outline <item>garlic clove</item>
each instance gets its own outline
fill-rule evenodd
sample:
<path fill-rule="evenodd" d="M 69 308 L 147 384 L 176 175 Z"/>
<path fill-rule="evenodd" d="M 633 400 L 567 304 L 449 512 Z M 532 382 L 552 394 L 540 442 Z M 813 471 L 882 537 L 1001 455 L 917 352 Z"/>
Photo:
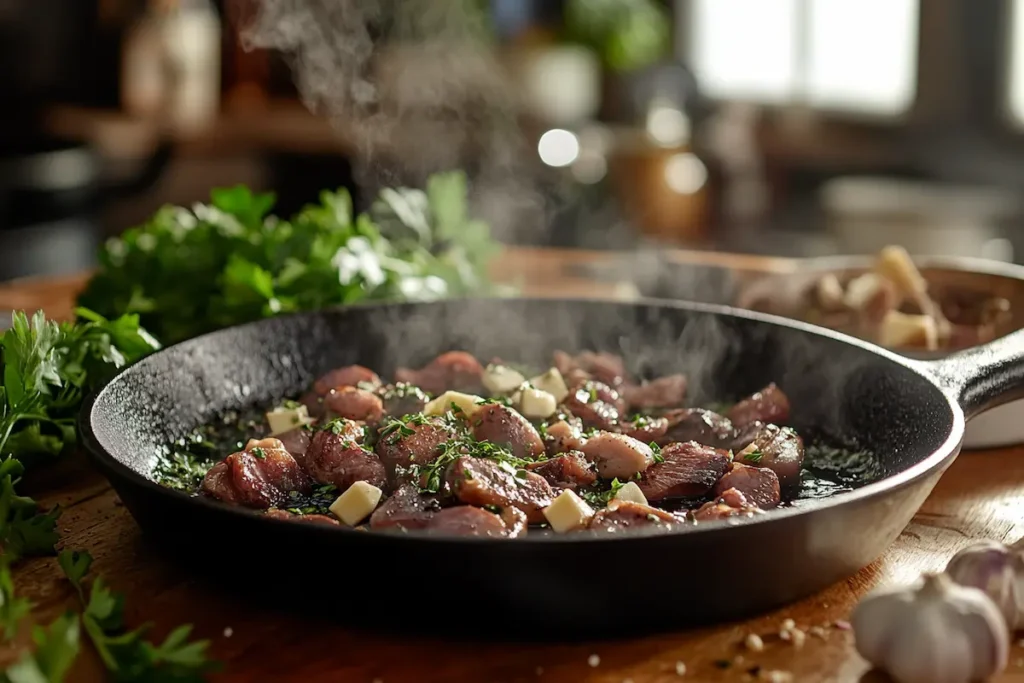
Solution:
<path fill-rule="evenodd" d="M 1001 611 L 1009 629 L 1014 632 L 1024 626 L 1024 547 L 1019 540 L 1013 547 L 992 541 L 983 541 L 964 548 L 952 558 L 946 568 L 946 572 L 953 580 L 962 585 L 977 588 L 985 592 Z"/>
<path fill-rule="evenodd" d="M 1005 668 L 1009 646 L 1009 632 L 996 605 L 979 589 L 958 585 L 945 574 L 927 574 L 918 587 L 877 590 L 865 597 L 856 607 L 851 618 L 857 650 L 870 663 L 887 672 L 898 683 L 966 683 L 987 678 Z"/>

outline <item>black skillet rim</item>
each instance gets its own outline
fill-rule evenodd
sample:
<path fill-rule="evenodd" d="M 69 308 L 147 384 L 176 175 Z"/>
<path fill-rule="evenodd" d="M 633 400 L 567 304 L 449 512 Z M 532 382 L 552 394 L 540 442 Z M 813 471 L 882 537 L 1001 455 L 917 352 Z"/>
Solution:
<path fill-rule="evenodd" d="M 868 342 L 825 328 L 787 318 L 720 305 L 651 298 L 638 298 L 627 301 L 599 298 L 573 297 L 506 297 L 494 301 L 533 303 L 549 302 L 659 307 L 728 316 L 785 327 L 859 347 L 906 368 L 934 386 L 944 397 L 953 414 L 950 435 L 939 448 L 919 462 L 893 475 L 856 489 L 820 499 L 813 506 L 785 508 L 746 518 L 721 520 L 669 530 L 623 534 L 590 534 L 586 533 L 529 535 L 517 539 L 358 531 L 344 526 L 300 525 L 288 520 L 269 518 L 262 512 L 238 506 L 231 506 L 166 487 L 138 473 L 107 452 L 93 432 L 91 419 L 95 403 L 121 376 L 152 357 L 181 345 L 218 334 L 228 329 L 241 329 L 266 323 L 265 319 L 228 327 L 168 346 L 120 370 L 102 387 L 86 398 L 79 414 L 79 428 L 84 446 L 94 462 L 108 479 L 121 478 L 174 502 L 205 507 L 210 513 L 295 527 L 296 533 L 317 534 L 326 533 L 347 535 L 358 534 L 360 538 L 399 539 L 405 543 L 512 545 L 517 547 L 557 543 L 617 543 L 718 532 L 723 536 L 727 531 L 769 524 L 780 524 L 795 517 L 862 502 L 907 487 L 936 472 L 944 470 L 958 454 L 964 433 L 965 419 L 959 404 L 920 363 Z M 286 314 L 272 318 L 315 317 L 328 312 L 360 308 L 392 308 L 430 305 L 431 302 L 372 302 Z M 450 303 L 459 299 L 446 299 L 437 303 Z"/>

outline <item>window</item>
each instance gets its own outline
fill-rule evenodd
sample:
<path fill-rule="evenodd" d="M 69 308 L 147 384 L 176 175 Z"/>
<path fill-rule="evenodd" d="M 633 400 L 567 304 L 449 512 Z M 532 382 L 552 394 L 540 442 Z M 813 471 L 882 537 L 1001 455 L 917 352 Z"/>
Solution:
<path fill-rule="evenodd" d="M 803 103 L 818 108 L 885 116 L 899 115 L 913 103 L 916 87 L 919 0 L 689 0 L 690 13 L 682 13 L 688 35 L 689 61 L 705 94 L 716 99 L 736 99 L 769 104 Z M 1024 114 L 1024 92 L 1021 93 L 1021 110 Z"/>
<path fill-rule="evenodd" d="M 1013 0 L 1012 4 L 1009 34 L 1009 67 L 1007 71 L 1009 79 L 1007 86 L 1008 109 L 1015 123 L 1019 125 L 1024 124 L 1024 3 L 1020 0 Z"/>

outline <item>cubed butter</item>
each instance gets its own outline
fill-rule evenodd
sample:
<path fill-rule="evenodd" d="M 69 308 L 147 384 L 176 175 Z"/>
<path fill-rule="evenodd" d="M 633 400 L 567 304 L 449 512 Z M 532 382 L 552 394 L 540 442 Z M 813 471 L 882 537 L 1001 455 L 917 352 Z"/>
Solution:
<path fill-rule="evenodd" d="M 481 397 L 454 391 L 447 391 L 425 405 L 424 412 L 427 415 L 439 416 L 453 410 L 453 404 L 459 409 L 468 417 L 475 413 L 479 408 L 481 403 L 484 399 Z"/>
<path fill-rule="evenodd" d="M 557 533 L 563 533 L 586 527 L 594 515 L 593 509 L 571 490 L 566 489 L 547 507 L 542 511 L 552 529 Z"/>
<path fill-rule="evenodd" d="M 635 482 L 630 481 L 618 489 L 614 497 L 615 500 L 632 502 L 641 504 L 648 505 L 648 501 L 639 486 Z"/>
<path fill-rule="evenodd" d="M 541 419 L 549 417 L 555 413 L 557 408 L 557 402 L 554 396 L 545 391 L 530 387 L 525 387 L 518 394 L 518 407 L 521 414 L 528 418 L 532 418 Z"/>
<path fill-rule="evenodd" d="M 502 395 L 511 393 L 520 387 L 526 381 L 524 376 L 517 371 L 506 366 L 493 364 L 487 366 L 482 378 L 482 382 L 487 391 L 495 395 Z"/>
<path fill-rule="evenodd" d="M 560 403 L 567 397 L 569 392 L 566 384 L 561 374 L 557 368 L 552 367 L 548 371 L 529 380 L 529 384 L 534 388 L 552 395 L 555 399 L 556 403 Z"/>
<path fill-rule="evenodd" d="M 934 350 L 938 349 L 938 341 L 939 335 L 936 322 L 931 316 L 903 314 L 897 311 L 889 311 L 882 321 L 879 333 L 879 344 L 888 347 L 910 347 Z"/>
<path fill-rule="evenodd" d="M 375 486 L 364 481 L 358 481 L 353 484 L 333 502 L 329 509 L 340 521 L 349 526 L 355 526 L 365 519 L 374 511 L 382 496 L 382 490 Z"/>
<path fill-rule="evenodd" d="M 270 435 L 276 435 L 284 433 L 305 425 L 311 424 L 313 421 L 308 414 L 307 406 L 303 405 L 299 405 L 293 408 L 278 407 L 271 411 L 266 413 L 266 417 L 270 430 Z"/>

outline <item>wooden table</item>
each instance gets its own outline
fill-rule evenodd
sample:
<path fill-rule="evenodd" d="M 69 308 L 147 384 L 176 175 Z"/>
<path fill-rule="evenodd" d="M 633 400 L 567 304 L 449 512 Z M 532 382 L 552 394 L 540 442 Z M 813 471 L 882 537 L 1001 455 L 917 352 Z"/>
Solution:
<path fill-rule="evenodd" d="M 747 622 L 624 641 L 577 644 L 526 645 L 465 643 L 431 638 L 395 638 L 347 630 L 328 622 L 312 623 L 286 613 L 270 613 L 255 600 L 229 596 L 169 563 L 140 531 L 104 480 L 80 457 L 34 476 L 27 490 L 47 505 L 59 504 L 65 509 L 59 525 L 64 546 L 89 550 L 96 557 L 95 568 L 127 597 L 126 619 L 129 626 L 155 621 L 154 635 L 162 636 L 179 623 L 194 623 L 196 635 L 212 640 L 212 655 L 226 663 L 224 672 L 213 677 L 221 681 L 291 680 L 400 683 L 406 681 L 475 683 L 541 681 L 611 683 L 689 680 L 712 681 L 756 680 L 748 671 L 788 671 L 796 681 L 879 681 L 853 649 L 851 634 L 840 627 L 859 597 L 876 585 L 911 582 L 924 570 L 940 570 L 955 551 L 975 539 L 1015 540 L 1024 534 L 1024 448 L 963 453 L 945 475 L 917 516 L 882 558 L 853 577 L 799 603 Z M 601 260 L 597 254 L 518 249 L 510 251 L 496 274 L 503 280 L 522 279 L 531 291 L 587 295 L 623 294 L 613 285 L 599 285 L 566 275 L 563 266 Z M 37 603 L 34 619 L 45 623 L 76 602 L 53 557 L 23 561 L 14 571 L 17 590 Z M 0 308 L 42 308 L 53 316 L 68 316 L 81 277 L 57 281 L 25 282 L 0 288 Z M 673 258 L 716 262 L 750 269 L 785 270 L 793 266 L 787 261 L 679 253 Z M 774 636 L 787 617 L 806 629 L 824 625 L 799 648 Z M 103 680 L 99 662 L 89 653 L 77 662 L 72 681 Z M 1014 645 L 1008 670 L 998 681 L 1024 681 L 1024 647 Z M 29 640 L 24 628 L 15 643 L 0 648 L 0 666 L 6 666 Z M 759 654 L 743 649 L 742 640 L 751 632 L 762 634 L 767 647 Z"/>

